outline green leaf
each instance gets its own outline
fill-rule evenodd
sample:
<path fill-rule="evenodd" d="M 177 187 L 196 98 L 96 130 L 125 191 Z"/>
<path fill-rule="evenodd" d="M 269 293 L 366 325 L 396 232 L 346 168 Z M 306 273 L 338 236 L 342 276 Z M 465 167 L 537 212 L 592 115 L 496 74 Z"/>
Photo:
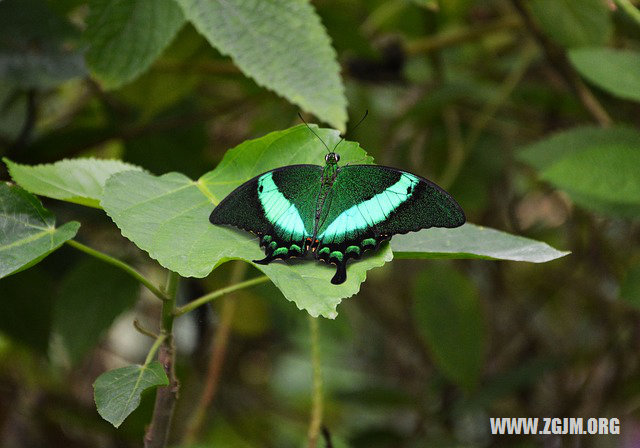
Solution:
<path fill-rule="evenodd" d="M 99 376 L 94 383 L 94 398 L 99 414 L 114 426 L 119 427 L 122 423 L 139 405 L 142 392 L 147 389 L 156 386 L 167 386 L 169 381 L 161 364 L 157 360 L 145 365 L 136 365 L 128 366 L 106 372 Z"/>
<path fill-rule="evenodd" d="M 416 323 L 428 346 L 439 369 L 449 378 L 467 389 L 471 389 L 475 386 L 482 371 L 485 349 L 485 325 L 478 297 L 474 287 L 467 278 L 448 266 L 439 264 L 431 267 L 420 275 L 414 289 L 415 304 L 414 306 Z"/>
<path fill-rule="evenodd" d="M 247 75 L 255 79 L 258 84 L 268 88 L 338 129 L 344 130 L 346 122 L 346 99 L 335 52 L 326 31 L 313 8 L 307 0 L 280 0 L 265 2 L 261 0 L 244 0 L 240 2 L 216 2 L 205 0 L 177 0 L 187 17 L 207 40 L 222 53 L 231 56 L 237 66 Z"/>
<path fill-rule="evenodd" d="M 116 160 L 103 160 L 87 158 L 64 160 L 51 164 L 45 164 L 33 166 L 22 165 L 3 158 L 14 181 L 22 187 L 32 193 L 44 196 L 98 208 L 104 184 L 107 178 L 117 172 L 131 170 L 141 170 L 140 167 Z"/>
<path fill-rule="evenodd" d="M 640 204 L 640 150 L 621 145 L 611 145 L 591 148 L 564 158 L 551 165 L 540 173 L 541 178 L 566 191 L 577 202 L 587 208 L 591 208 L 590 200 L 593 199 L 599 203 L 606 203 L 637 208 Z"/>
<path fill-rule="evenodd" d="M 83 261 L 72 269 L 61 282 L 59 297 L 54 306 L 53 329 L 59 335 L 71 362 L 77 364 L 89 350 L 100 341 L 105 332 L 111 325 L 116 317 L 133 305 L 138 296 L 139 285 L 136 280 L 121 270 L 98 260 L 90 258 Z"/>
<path fill-rule="evenodd" d="M 620 293 L 620 298 L 636 308 L 640 309 L 640 262 L 631 267 L 626 274 L 621 284 Z"/>
<path fill-rule="evenodd" d="M 610 15 L 606 3 L 601 0 L 531 0 L 529 5 L 534 15 L 539 22 L 544 33 L 549 35 L 555 42 L 565 47 L 592 46 L 604 44 L 608 41 L 612 33 L 612 25 Z"/>
<path fill-rule="evenodd" d="M 54 12 L 48 3 L 42 0 L 0 0 L 0 78 L 8 80 L 14 85 L 24 88 L 50 88 L 70 79 L 86 75 L 83 55 L 70 45 L 76 31 L 66 20 Z"/>
<path fill-rule="evenodd" d="M 148 68 L 172 40 L 184 23 L 184 17 L 179 6 L 172 0 L 90 0 L 90 10 L 85 37 L 90 46 L 86 56 L 89 67 L 98 79 L 108 88 L 115 88 L 133 79 Z"/>
<path fill-rule="evenodd" d="M 566 255 L 570 252 L 558 251 L 545 243 L 514 235 L 493 229 L 466 223 L 461 228 L 449 229 L 433 228 L 401 235 L 395 235 L 390 243 L 396 258 L 470 258 L 496 260 L 504 260 L 523 261 L 539 263 L 550 261 Z"/>
<path fill-rule="evenodd" d="M 609 128 L 605 128 L 590 126 L 583 126 L 556 133 L 544 139 L 524 147 L 516 155 L 517 159 L 532 166 L 539 170 L 544 170 L 561 159 L 598 146 L 602 148 L 614 145 L 623 145 L 632 148 L 640 147 L 640 133 L 637 129 L 618 126 Z"/>
<path fill-rule="evenodd" d="M 69 222 L 58 228 L 55 227 L 55 217 L 50 212 L 43 208 L 40 202 L 31 194 L 16 186 L 5 183 L 0 183 L 0 278 L 27 268 L 37 263 L 68 240 L 74 237 L 80 225 L 78 222 Z"/>
<path fill-rule="evenodd" d="M 636 101 L 640 101 L 640 52 L 632 50 L 620 50 L 609 48 L 580 48 L 569 50 L 569 59 L 582 76 L 597 86 L 620 98 Z"/>
<path fill-rule="evenodd" d="M 559 133 L 528 146 L 517 154 L 518 159 L 538 169 L 541 177 L 559 188 L 564 189 L 577 204 L 601 214 L 628 217 L 638 216 L 640 212 L 640 205 L 637 200 L 638 174 L 626 163 L 635 163 L 637 150 L 640 145 L 640 132 L 631 128 L 617 127 L 605 129 L 590 127 L 581 127 Z"/>
<path fill-rule="evenodd" d="M 257 241 L 247 233 L 229 228 L 211 225 L 207 218 L 217 203 L 240 184 L 261 173 L 280 166 L 298 163 L 317 163 L 324 160 L 325 148 L 303 125 L 288 130 L 271 133 L 261 138 L 248 141 L 229 151 L 215 170 L 194 181 L 179 173 L 170 173 L 159 177 L 132 171 L 115 174 L 107 181 L 102 206 L 122 231 L 123 235 L 147 252 L 163 266 L 186 277 L 205 277 L 218 265 L 232 259 L 253 260 L 264 257 Z M 393 257 L 389 248 L 386 244 L 376 253 L 348 266 L 348 280 L 338 287 L 329 283 L 334 271 L 332 266 L 308 260 L 291 260 L 286 263 L 274 263 L 255 266 L 269 276 L 285 297 L 314 316 L 335 317 L 336 307 L 342 299 L 357 293 L 368 269 L 379 266 Z M 366 153 L 354 142 L 343 142 L 340 147 L 341 159 L 345 163 L 365 160 Z M 338 131 L 316 128 L 318 133 L 330 147 L 339 141 Z"/>

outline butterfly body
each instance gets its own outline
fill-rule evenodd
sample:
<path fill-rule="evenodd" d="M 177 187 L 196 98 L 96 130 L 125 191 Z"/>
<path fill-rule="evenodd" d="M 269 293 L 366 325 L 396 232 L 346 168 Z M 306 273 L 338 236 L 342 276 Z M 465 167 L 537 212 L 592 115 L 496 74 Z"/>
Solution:
<path fill-rule="evenodd" d="M 365 251 L 377 249 L 381 243 L 390 239 L 392 235 L 432 227 L 457 227 L 465 222 L 464 212 L 451 196 L 433 183 L 416 175 L 393 168 L 375 165 L 354 165 L 338 166 L 339 156 L 332 152 L 326 155 L 326 165 L 291 165 L 266 172 L 246 182 L 227 196 L 210 214 L 210 223 L 218 225 L 232 225 L 257 234 L 266 256 L 255 263 L 268 264 L 274 260 L 301 257 L 311 251 L 316 259 L 336 265 L 337 269 L 331 282 L 338 285 L 346 280 L 346 267 L 348 259 L 359 259 Z"/>

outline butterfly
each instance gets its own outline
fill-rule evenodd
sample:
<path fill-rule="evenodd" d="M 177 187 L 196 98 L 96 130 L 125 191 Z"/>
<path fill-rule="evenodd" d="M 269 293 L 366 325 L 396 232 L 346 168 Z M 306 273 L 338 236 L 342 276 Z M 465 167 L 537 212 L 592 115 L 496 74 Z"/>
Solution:
<path fill-rule="evenodd" d="M 325 155 L 325 166 L 307 164 L 291 165 L 273 169 L 255 177 L 238 187 L 220 202 L 210 215 L 209 221 L 215 225 L 230 225 L 257 234 L 266 257 L 253 262 L 265 265 L 277 259 L 285 260 L 291 257 L 302 257 L 310 250 L 318 260 L 336 265 L 336 272 L 331 280 L 332 284 L 342 284 L 347 278 L 346 267 L 348 259 L 360 259 L 365 251 L 374 250 L 393 236 L 432 227 L 456 228 L 466 222 L 464 211 L 451 195 L 431 181 L 414 174 L 394 168 L 377 165 L 337 165 L 341 157 L 334 150 Z"/>

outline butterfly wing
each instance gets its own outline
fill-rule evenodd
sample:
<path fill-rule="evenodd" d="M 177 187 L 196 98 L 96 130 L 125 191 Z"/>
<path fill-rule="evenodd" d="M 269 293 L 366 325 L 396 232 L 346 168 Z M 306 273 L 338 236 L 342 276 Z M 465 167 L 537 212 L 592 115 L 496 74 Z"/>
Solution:
<path fill-rule="evenodd" d="M 230 193 L 213 211 L 210 216 L 210 223 L 220 225 L 231 225 L 252 232 L 260 237 L 260 244 L 265 250 L 266 257 L 256 263 L 265 264 L 277 258 L 285 259 L 294 256 L 302 256 L 305 252 L 305 239 L 312 236 L 315 222 L 315 208 L 321 183 L 322 167 L 315 165 L 291 165 L 266 172 L 246 182 Z"/>
<path fill-rule="evenodd" d="M 359 258 L 365 250 L 377 248 L 381 242 L 390 239 L 392 235 L 433 227 L 457 227 L 463 224 L 466 219 L 463 211 L 456 201 L 446 192 L 435 184 L 419 176 L 393 168 L 375 165 L 348 165 L 340 168 L 332 189 L 328 210 L 323 213 L 324 220 L 319 223 L 317 232 L 318 246 L 315 253 L 318 258 L 337 265 L 337 271 L 331 283 L 338 284 L 346 280 L 346 263 L 349 258 Z"/>

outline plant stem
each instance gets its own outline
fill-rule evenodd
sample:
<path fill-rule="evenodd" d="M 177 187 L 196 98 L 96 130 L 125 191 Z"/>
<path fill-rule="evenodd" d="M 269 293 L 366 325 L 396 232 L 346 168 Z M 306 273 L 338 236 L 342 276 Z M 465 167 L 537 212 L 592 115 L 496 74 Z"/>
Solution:
<path fill-rule="evenodd" d="M 220 319 L 220 323 L 212 340 L 206 379 L 201 398 L 187 426 L 184 442 L 187 445 L 191 444 L 197 440 L 197 436 L 204 421 L 208 409 L 210 408 L 218 388 L 225 356 L 234 316 L 237 303 L 234 296 L 228 296 L 224 298 Z M 230 277 L 230 282 L 235 285 L 243 278 L 246 273 L 248 265 L 242 262 L 236 262 L 232 270 Z"/>
<path fill-rule="evenodd" d="M 636 23 L 640 25 L 640 11 L 628 0 L 615 0 L 615 3 L 629 15 Z"/>
<path fill-rule="evenodd" d="M 161 331 L 162 342 L 159 347 L 158 360 L 162 365 L 169 380 L 169 385 L 164 387 L 158 387 L 157 391 L 152 420 L 144 438 L 144 448 L 166 448 L 174 408 L 178 394 L 179 384 L 175 374 L 175 350 L 172 332 L 173 322 L 175 317 L 174 313 L 179 277 L 176 273 L 169 271 L 165 288 L 167 299 L 162 302 Z"/>
<path fill-rule="evenodd" d="M 247 280 L 209 293 L 181 307 L 176 308 L 172 314 L 177 317 L 187 313 L 198 307 L 226 294 L 245 288 L 266 282 L 270 279 L 266 276 L 262 276 Z"/>
<path fill-rule="evenodd" d="M 482 36 L 511 29 L 515 29 L 521 26 L 522 22 L 517 15 L 510 15 L 486 24 L 481 24 L 453 31 L 438 34 L 417 39 L 407 42 L 405 47 L 407 54 L 411 55 L 423 53 L 427 53 L 468 42 L 476 41 Z"/>
<path fill-rule="evenodd" d="M 167 295 L 139 272 L 128 264 L 120 260 L 109 255 L 87 246 L 74 240 L 69 240 L 65 243 L 83 252 L 121 269 L 133 277 L 141 283 L 155 295 L 162 300 L 167 300 Z"/>
<path fill-rule="evenodd" d="M 161 334 L 159 335 L 158 335 L 154 343 L 150 349 L 145 360 L 144 365 L 146 366 L 150 364 L 159 348 L 166 338 L 166 334 Z"/>
<path fill-rule="evenodd" d="M 313 385 L 312 404 L 312 408 L 310 424 L 308 432 L 308 448 L 316 448 L 319 435 L 322 423 L 323 411 L 323 385 L 321 367 L 319 339 L 319 318 L 309 317 L 312 352 Z"/>

